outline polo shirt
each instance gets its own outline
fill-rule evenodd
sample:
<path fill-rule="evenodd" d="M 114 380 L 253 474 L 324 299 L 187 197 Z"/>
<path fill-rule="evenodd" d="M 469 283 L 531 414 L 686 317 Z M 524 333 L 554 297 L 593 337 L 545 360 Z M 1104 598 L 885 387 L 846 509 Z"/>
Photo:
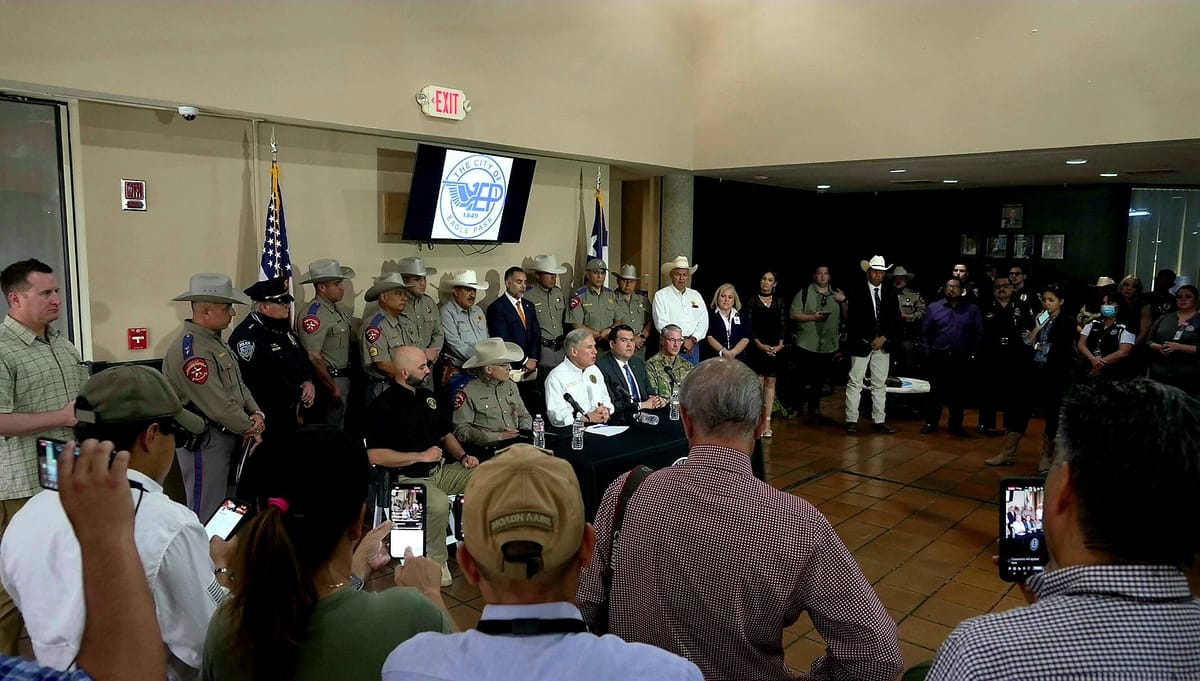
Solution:
<path fill-rule="evenodd" d="M 387 389 L 368 405 L 366 443 L 368 449 L 389 449 L 400 452 L 421 452 L 433 446 L 440 446 L 442 439 L 453 430 L 450 421 L 438 407 L 438 403 L 433 392 L 424 388 L 417 388 L 414 392 L 394 382 Z M 430 470 L 441 464 L 430 462 L 418 462 L 402 468 L 399 472 L 408 477 L 428 477 Z"/>

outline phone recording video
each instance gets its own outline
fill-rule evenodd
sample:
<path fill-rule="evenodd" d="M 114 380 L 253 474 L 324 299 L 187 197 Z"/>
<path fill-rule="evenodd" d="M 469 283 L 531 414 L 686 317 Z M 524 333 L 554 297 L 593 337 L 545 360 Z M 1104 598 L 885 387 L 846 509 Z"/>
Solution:
<path fill-rule="evenodd" d="M 42 487 L 46 489 L 59 490 L 58 477 L 58 458 L 64 450 L 66 443 L 58 440 L 47 438 L 39 438 L 37 442 L 39 480 Z M 75 454 L 78 455 L 78 449 Z"/>
<path fill-rule="evenodd" d="M 395 483 L 391 488 L 389 518 L 393 523 L 389 538 L 391 556 L 403 559 L 406 548 L 410 548 L 414 555 L 421 556 L 425 554 L 426 505 L 426 486 L 421 484 Z"/>
<path fill-rule="evenodd" d="M 1044 479 L 1039 478 L 1012 478 L 1001 481 L 1000 496 L 999 565 L 1000 575 L 1005 581 L 1020 582 L 1032 575 L 1043 571 L 1049 559 L 1043 526 L 1043 512 L 1045 501 Z"/>
<path fill-rule="evenodd" d="M 226 498 L 205 523 L 205 530 L 209 538 L 219 537 L 223 540 L 228 540 L 240 527 L 247 518 L 249 508 L 247 504 L 232 498 Z"/>

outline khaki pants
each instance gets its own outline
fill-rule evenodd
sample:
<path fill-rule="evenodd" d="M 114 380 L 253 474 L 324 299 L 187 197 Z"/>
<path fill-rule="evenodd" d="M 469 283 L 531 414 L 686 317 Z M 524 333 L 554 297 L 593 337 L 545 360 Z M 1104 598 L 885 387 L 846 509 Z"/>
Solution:
<path fill-rule="evenodd" d="M 464 493 L 471 472 L 458 463 L 443 465 L 426 478 L 409 478 L 401 475 L 396 478 L 396 482 L 409 484 L 418 483 L 426 486 L 426 554 L 431 560 L 445 565 L 449 557 L 446 540 L 450 513 L 449 495 Z"/>
<path fill-rule="evenodd" d="M 23 626 L 23 620 L 10 595 L 0 586 L 0 653 L 12 657 L 18 656 L 19 641 Z M 30 498 L 21 498 L 17 499 L 8 499 L 0 501 L 0 535 L 6 530 L 13 517 L 25 504 Z"/>
<path fill-rule="evenodd" d="M 179 464 L 188 505 L 196 514 L 201 523 L 206 522 L 209 517 L 221 504 L 228 495 L 228 478 L 231 465 L 236 465 L 236 457 L 240 454 L 241 436 L 218 429 L 210 425 L 200 439 L 198 449 L 194 451 L 183 448 L 176 448 L 176 457 Z"/>

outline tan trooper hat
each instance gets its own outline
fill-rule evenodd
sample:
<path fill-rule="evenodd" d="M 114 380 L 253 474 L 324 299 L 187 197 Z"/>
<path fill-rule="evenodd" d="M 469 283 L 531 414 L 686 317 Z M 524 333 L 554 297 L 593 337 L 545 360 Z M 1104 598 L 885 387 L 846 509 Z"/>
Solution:
<path fill-rule="evenodd" d="M 636 266 L 631 264 L 626 264 L 621 267 L 620 272 L 612 272 L 611 275 L 620 280 L 640 280 L 642 277 L 638 274 Z"/>
<path fill-rule="evenodd" d="M 307 278 L 299 282 L 299 284 L 318 283 L 343 279 L 354 279 L 355 271 L 348 267 L 344 267 L 335 259 L 320 259 L 309 264 Z"/>
<path fill-rule="evenodd" d="M 437 274 L 438 270 L 432 267 L 426 267 L 422 258 L 416 257 L 407 257 L 397 262 L 396 272 L 405 275 L 412 276 L 429 277 Z"/>
<path fill-rule="evenodd" d="M 520 346 L 514 343 L 505 341 L 501 338 L 492 337 L 480 341 L 474 345 L 475 354 L 463 363 L 464 369 L 494 365 L 504 365 L 524 359 L 524 353 Z"/>
<path fill-rule="evenodd" d="M 533 258 L 531 269 L 537 272 L 542 272 L 554 274 L 563 274 L 567 271 L 567 267 L 559 264 L 555 255 L 538 255 Z"/>
<path fill-rule="evenodd" d="M 204 302 L 238 304 L 250 304 L 250 299 L 240 291 L 235 291 L 232 285 L 231 278 L 224 274 L 212 273 L 201 273 L 190 276 L 188 290 L 171 299 L 176 302 Z"/>
<path fill-rule="evenodd" d="M 410 284 L 404 283 L 401 273 L 393 272 L 376 278 L 373 284 L 365 293 L 364 298 L 366 302 L 373 302 L 377 300 L 382 293 L 392 290 L 413 288 Z"/>

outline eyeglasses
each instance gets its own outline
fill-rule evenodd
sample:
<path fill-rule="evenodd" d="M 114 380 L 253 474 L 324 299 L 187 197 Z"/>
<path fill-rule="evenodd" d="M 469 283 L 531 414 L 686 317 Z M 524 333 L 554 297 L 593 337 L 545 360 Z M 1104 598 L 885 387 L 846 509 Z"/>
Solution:
<path fill-rule="evenodd" d="M 674 338 L 662 337 L 661 340 L 665 343 L 682 343 L 683 339 L 681 338 Z"/>

